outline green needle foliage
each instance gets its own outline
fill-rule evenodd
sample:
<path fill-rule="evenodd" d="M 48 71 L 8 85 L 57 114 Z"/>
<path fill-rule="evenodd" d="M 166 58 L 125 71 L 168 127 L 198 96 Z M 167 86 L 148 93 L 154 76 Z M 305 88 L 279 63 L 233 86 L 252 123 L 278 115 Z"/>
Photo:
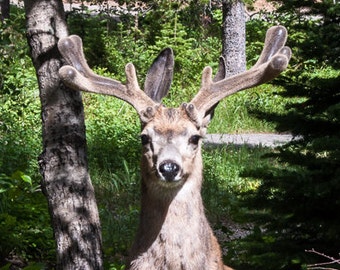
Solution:
<path fill-rule="evenodd" d="M 278 149 L 266 157 L 280 161 L 270 166 L 266 164 L 258 168 L 246 168 L 241 175 L 248 177 L 258 177 L 261 181 L 257 189 L 244 192 L 242 202 L 245 211 L 243 217 L 248 222 L 253 222 L 254 232 L 242 240 L 232 242 L 228 256 L 233 260 L 238 269 L 308 269 L 308 265 L 322 263 L 323 259 L 312 253 L 306 253 L 305 250 L 315 250 L 337 259 L 340 248 L 340 218 L 337 213 L 340 206 L 339 194 L 340 189 L 340 80 L 339 61 L 340 57 L 339 24 L 340 6 L 330 1 L 317 2 L 303 17 L 297 10 L 298 1 L 288 1 L 290 5 L 283 5 L 280 21 L 288 27 L 290 35 L 289 42 L 293 49 L 293 57 L 290 70 L 278 80 L 286 88 L 282 94 L 294 102 L 285 105 L 286 113 L 270 112 L 252 108 L 252 112 L 258 115 L 261 119 L 275 123 L 277 130 L 284 132 L 288 131 L 301 138 Z M 337 270 L 337 263 L 327 265 Z M 310 16 L 316 16 L 312 21 Z"/>

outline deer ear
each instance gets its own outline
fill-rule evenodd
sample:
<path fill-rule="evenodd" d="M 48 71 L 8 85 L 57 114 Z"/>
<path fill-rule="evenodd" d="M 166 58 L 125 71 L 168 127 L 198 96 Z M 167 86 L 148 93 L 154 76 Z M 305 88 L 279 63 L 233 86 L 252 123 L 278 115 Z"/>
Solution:
<path fill-rule="evenodd" d="M 224 57 L 221 56 L 219 59 L 219 62 L 218 71 L 213 79 L 213 82 L 216 82 L 222 80 L 226 78 L 226 66 Z"/>
<path fill-rule="evenodd" d="M 173 52 L 171 48 L 167 48 L 162 51 L 154 61 L 151 66 L 147 74 L 144 86 L 144 90 L 147 95 L 154 101 L 160 103 L 163 97 L 167 95 L 170 88 L 173 76 L 174 60 Z"/>
<path fill-rule="evenodd" d="M 225 59 L 221 56 L 219 60 L 219 65 L 218 70 L 216 74 L 213 79 L 213 82 L 217 82 L 226 78 L 226 68 Z M 215 104 L 207 111 L 203 120 L 203 126 L 207 126 L 212 119 L 214 115 L 214 111 L 217 106 L 220 103 L 218 102 Z"/>

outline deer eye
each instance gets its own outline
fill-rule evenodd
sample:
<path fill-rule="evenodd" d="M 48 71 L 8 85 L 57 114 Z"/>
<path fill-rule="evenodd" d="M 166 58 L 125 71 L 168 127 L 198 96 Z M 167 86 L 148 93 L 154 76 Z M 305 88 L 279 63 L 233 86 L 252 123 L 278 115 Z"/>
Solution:
<path fill-rule="evenodd" d="M 192 144 L 197 145 L 198 144 L 200 139 L 201 139 L 201 136 L 197 135 L 194 135 L 189 138 L 189 143 Z"/>
<path fill-rule="evenodd" d="M 145 145 L 149 143 L 150 141 L 150 137 L 148 136 L 149 135 L 143 134 L 140 136 L 142 145 Z"/>

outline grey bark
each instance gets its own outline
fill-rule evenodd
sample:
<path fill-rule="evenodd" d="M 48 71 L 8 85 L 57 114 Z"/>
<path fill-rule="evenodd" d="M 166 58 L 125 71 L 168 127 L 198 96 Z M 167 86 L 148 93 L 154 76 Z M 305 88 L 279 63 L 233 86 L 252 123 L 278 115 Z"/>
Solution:
<path fill-rule="evenodd" d="M 0 0 L 0 18 L 3 22 L 4 19 L 8 19 L 10 15 L 10 1 L 8 0 Z"/>
<path fill-rule="evenodd" d="M 98 212 L 93 189 L 88 172 L 88 167 L 86 155 L 86 142 L 83 106 L 80 93 L 66 88 L 61 82 L 58 75 L 58 71 L 62 64 L 62 60 L 57 48 L 57 43 L 59 39 L 68 35 L 62 2 L 58 0 L 24 0 L 27 23 L 27 34 L 33 63 L 35 67 L 39 86 L 42 110 L 43 152 L 38 159 L 42 176 L 42 189 L 47 198 L 56 242 L 57 260 L 57 269 L 102 269 L 101 233 Z"/>
<path fill-rule="evenodd" d="M 223 18 L 222 33 L 222 55 L 225 59 L 226 63 L 226 72 L 228 77 L 246 70 L 245 38 L 245 14 L 244 5 L 242 1 L 238 0 L 223 0 L 222 3 Z"/>

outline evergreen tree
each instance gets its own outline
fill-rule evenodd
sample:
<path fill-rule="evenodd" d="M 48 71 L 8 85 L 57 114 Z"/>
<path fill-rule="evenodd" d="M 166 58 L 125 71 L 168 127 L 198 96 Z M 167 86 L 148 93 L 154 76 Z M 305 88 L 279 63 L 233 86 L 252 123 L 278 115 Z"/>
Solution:
<path fill-rule="evenodd" d="M 255 228 L 252 235 L 234 245 L 234 252 L 231 256 L 240 256 L 240 269 L 301 269 L 305 264 L 316 263 L 321 259 L 313 254 L 306 253 L 305 250 L 314 249 L 334 257 L 338 256 L 340 249 L 340 217 L 337 213 L 340 206 L 340 76 L 339 68 L 340 48 L 339 32 L 340 4 L 335 4 L 331 1 L 285 1 L 280 8 L 282 22 L 289 30 L 289 44 L 293 49 L 293 62 L 290 70 L 283 79 L 286 87 L 285 96 L 299 100 L 294 105 L 288 108 L 286 115 L 264 115 L 260 111 L 254 112 L 260 116 L 277 122 L 278 131 L 294 133 L 296 140 L 278 149 L 269 157 L 278 160 L 278 165 L 245 172 L 245 174 L 260 178 L 262 182 L 258 189 L 246 196 L 245 206 L 248 210 L 248 220 L 254 222 Z M 246 250 L 243 254 L 239 250 Z M 301 13 L 303 6 L 304 14 Z"/>

